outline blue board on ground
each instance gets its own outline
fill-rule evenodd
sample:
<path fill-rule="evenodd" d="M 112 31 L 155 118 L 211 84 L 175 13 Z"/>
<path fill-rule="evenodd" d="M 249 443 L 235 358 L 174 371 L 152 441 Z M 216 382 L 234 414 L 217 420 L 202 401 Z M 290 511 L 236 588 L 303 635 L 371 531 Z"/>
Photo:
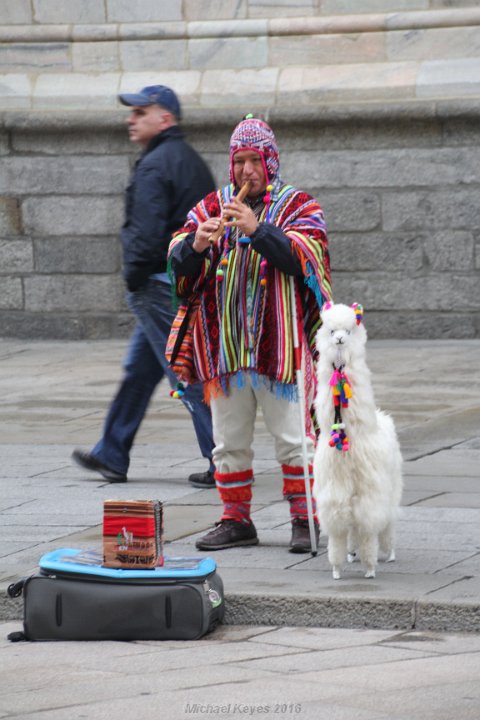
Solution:
<path fill-rule="evenodd" d="M 61 548 L 43 555 L 40 560 L 39 566 L 42 571 L 90 575 L 106 578 L 119 579 L 149 579 L 154 582 L 163 579 L 191 579 L 208 576 L 216 570 L 216 563 L 211 557 L 164 557 L 164 565 L 151 569 L 126 569 L 108 568 L 102 566 L 103 555 L 95 550 L 84 550 L 69 548 Z"/>

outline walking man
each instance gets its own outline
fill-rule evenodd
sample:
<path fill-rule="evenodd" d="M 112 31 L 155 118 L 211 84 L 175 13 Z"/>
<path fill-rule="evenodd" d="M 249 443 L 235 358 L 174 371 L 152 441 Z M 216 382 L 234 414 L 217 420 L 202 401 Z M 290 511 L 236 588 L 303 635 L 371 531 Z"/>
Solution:
<path fill-rule="evenodd" d="M 125 196 L 125 219 L 121 232 L 124 277 L 128 291 L 127 302 L 136 319 L 124 365 L 124 375 L 105 420 L 102 437 L 90 452 L 75 449 L 71 458 L 83 468 L 100 474 L 112 483 L 126 482 L 133 442 L 156 387 L 166 374 L 173 389 L 177 383 L 165 357 L 165 348 L 171 325 L 175 316 L 171 306 L 171 285 L 166 271 L 168 246 L 173 232 L 182 226 L 190 208 L 215 187 L 210 170 L 200 156 L 185 141 L 179 125 L 181 118 L 180 102 L 172 89 L 160 85 L 146 87 L 136 94 L 119 95 L 120 102 L 131 108 L 128 123 L 129 139 L 144 150 L 134 168 Z M 203 387 L 199 384 L 189 387 L 182 400 L 191 415 L 201 453 L 209 463 L 208 471 L 191 475 L 188 480 L 196 487 L 209 488 L 215 486 L 212 456 L 213 444 L 210 408 L 203 401 Z"/>

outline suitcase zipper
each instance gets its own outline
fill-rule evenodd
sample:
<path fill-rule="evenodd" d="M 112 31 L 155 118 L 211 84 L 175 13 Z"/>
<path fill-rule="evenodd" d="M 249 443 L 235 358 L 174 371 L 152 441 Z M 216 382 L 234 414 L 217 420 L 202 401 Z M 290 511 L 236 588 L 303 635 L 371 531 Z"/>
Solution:
<path fill-rule="evenodd" d="M 62 609 L 63 611 L 62 604 L 62 597 L 61 593 L 56 595 L 55 610 L 55 618 L 57 627 L 60 627 L 62 624 L 62 618 L 63 614 Z"/>
<path fill-rule="evenodd" d="M 170 595 L 167 595 L 165 599 L 165 619 L 166 627 L 171 630 L 172 624 L 172 606 L 171 599 Z"/>

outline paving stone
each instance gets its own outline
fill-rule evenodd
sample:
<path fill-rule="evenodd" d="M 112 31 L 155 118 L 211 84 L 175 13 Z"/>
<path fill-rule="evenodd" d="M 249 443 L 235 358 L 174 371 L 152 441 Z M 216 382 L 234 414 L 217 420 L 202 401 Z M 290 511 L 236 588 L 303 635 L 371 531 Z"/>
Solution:
<path fill-rule="evenodd" d="M 432 655 L 432 651 L 422 649 L 415 649 L 407 647 L 400 649 L 382 645 L 377 645 L 370 648 L 350 646 L 347 658 L 344 650 L 327 650 L 320 648 L 315 651 L 292 654 L 290 659 L 291 663 L 290 671 L 299 674 L 306 672 L 318 672 L 324 669 L 332 670 L 337 668 L 356 667 L 361 661 L 362 666 L 377 665 L 416 658 L 424 658 Z M 281 656 L 277 658 L 272 656 L 256 660 L 251 658 L 247 663 L 249 668 L 269 670 L 273 672 L 285 669 L 285 659 Z M 239 666 L 244 667 L 246 662 L 239 659 Z"/>
<path fill-rule="evenodd" d="M 447 449 L 440 452 L 428 459 L 425 457 L 409 463 L 409 471 L 418 475 L 428 475 L 434 477 L 458 477 L 460 469 L 462 477 L 471 477 L 478 480 L 479 466 L 479 450 L 475 448 L 464 448 L 460 450 Z M 457 489 L 456 485 L 451 490 Z"/>
<path fill-rule="evenodd" d="M 452 506 L 460 508 L 480 507 L 478 498 L 474 495 L 472 498 L 472 494 L 464 494 L 456 492 L 450 492 L 425 500 L 419 500 L 417 505 L 432 507 L 450 507 Z"/>

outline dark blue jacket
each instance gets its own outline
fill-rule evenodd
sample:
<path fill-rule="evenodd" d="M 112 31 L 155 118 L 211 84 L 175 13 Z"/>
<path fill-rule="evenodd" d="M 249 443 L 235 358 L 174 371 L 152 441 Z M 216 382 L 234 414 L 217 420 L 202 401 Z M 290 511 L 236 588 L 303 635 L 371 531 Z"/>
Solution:
<path fill-rule="evenodd" d="M 145 285 L 150 275 L 166 271 L 167 252 L 172 233 L 183 226 L 188 212 L 204 197 L 216 188 L 209 167 L 193 148 L 185 142 L 183 134 L 178 126 L 173 126 L 152 139 L 136 164 L 126 191 L 125 206 L 125 221 L 121 231 L 124 277 L 129 290 L 134 291 Z"/>

